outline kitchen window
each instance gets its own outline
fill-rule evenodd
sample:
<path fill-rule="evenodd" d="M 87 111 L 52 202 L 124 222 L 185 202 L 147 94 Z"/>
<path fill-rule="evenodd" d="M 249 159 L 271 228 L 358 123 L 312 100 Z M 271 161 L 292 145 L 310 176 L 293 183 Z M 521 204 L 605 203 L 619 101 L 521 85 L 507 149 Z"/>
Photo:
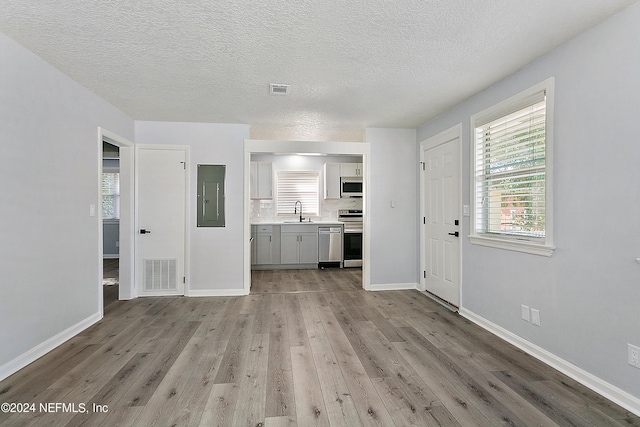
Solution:
<path fill-rule="evenodd" d="M 303 216 L 319 216 L 319 171 L 278 171 L 276 175 L 276 185 L 277 189 L 276 193 L 277 215 L 294 215 L 296 201 L 300 201 L 303 206 Z"/>
<path fill-rule="evenodd" d="M 551 257 L 553 250 L 552 182 L 553 106 L 553 79 L 551 78 L 503 102 L 471 117 L 472 141 L 471 166 L 472 214 L 470 239 L 472 243 Z"/>

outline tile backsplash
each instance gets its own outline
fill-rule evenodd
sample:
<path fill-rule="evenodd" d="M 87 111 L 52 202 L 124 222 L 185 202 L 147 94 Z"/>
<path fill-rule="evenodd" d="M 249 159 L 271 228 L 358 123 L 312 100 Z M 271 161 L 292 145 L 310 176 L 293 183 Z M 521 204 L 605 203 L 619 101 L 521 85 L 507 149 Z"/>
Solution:
<path fill-rule="evenodd" d="M 351 199 L 321 200 L 320 207 L 320 217 L 312 217 L 312 219 L 321 221 L 334 220 L 338 220 L 338 209 L 362 209 L 363 203 L 362 199 L 352 198 Z M 298 216 L 291 211 L 291 218 L 286 218 L 282 216 L 277 216 L 276 212 L 274 200 L 251 200 L 251 223 L 268 222 L 278 222 L 287 219 L 294 219 Z"/>

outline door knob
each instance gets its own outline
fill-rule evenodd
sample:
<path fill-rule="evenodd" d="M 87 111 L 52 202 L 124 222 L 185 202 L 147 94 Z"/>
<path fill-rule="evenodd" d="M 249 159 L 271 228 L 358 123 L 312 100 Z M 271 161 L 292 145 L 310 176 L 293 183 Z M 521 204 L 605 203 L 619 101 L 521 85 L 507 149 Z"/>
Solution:
<path fill-rule="evenodd" d="M 150 234 L 151 232 L 150 230 L 142 229 L 140 229 L 139 233 L 142 234 Z"/>
<path fill-rule="evenodd" d="M 449 235 L 453 235 L 451 236 L 459 237 L 459 233 L 457 230 L 456 232 L 450 233 L 447 234 Z"/>

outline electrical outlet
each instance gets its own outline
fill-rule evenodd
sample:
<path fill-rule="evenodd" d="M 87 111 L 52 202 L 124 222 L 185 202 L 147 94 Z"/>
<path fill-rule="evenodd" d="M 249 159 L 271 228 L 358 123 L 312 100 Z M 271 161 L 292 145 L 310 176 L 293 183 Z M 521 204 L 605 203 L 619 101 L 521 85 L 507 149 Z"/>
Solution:
<path fill-rule="evenodd" d="M 640 347 L 635 346 L 630 344 L 628 344 L 628 364 L 637 368 L 640 368 Z"/>
<path fill-rule="evenodd" d="M 521 307 L 522 319 L 528 322 L 530 322 L 530 307 L 523 304 Z"/>
<path fill-rule="evenodd" d="M 531 323 L 537 326 L 540 326 L 540 314 L 539 310 L 531 308 Z"/>

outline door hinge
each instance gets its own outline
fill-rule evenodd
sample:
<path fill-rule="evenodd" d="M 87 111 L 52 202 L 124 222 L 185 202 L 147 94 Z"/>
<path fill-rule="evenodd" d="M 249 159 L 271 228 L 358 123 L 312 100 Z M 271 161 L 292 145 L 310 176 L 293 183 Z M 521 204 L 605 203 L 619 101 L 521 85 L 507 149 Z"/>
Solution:
<path fill-rule="evenodd" d="M 186 170 L 186 162 L 184 161 L 179 162 L 183 165 L 183 169 Z"/>
<path fill-rule="evenodd" d="M 426 217 L 423 217 L 423 224 L 426 225 Z"/>
<path fill-rule="evenodd" d="M 425 162 L 422 162 L 421 160 L 420 164 L 423 171 L 425 170 Z"/>
<path fill-rule="evenodd" d="M 183 284 L 186 284 L 186 276 L 183 276 Z"/>
<path fill-rule="evenodd" d="M 426 278 L 426 271 L 427 270 L 423 271 L 423 278 L 427 279 Z"/>

